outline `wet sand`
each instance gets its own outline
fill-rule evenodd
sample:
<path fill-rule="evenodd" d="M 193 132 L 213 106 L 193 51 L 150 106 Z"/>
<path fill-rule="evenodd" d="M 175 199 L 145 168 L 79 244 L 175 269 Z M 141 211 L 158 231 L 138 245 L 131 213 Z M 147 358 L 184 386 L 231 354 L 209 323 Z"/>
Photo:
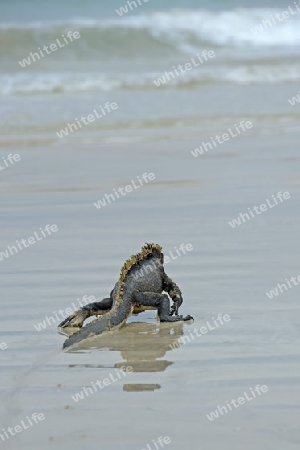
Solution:
<path fill-rule="evenodd" d="M 1 342 L 6 341 L 8 348 L 0 351 L 2 380 L 1 428 L 13 427 L 35 412 L 45 414 L 45 420 L 3 442 L 3 449 L 54 448 L 125 450 L 142 450 L 161 437 L 169 436 L 172 443 L 164 447 L 175 450 L 186 448 L 245 450 L 286 450 L 298 448 L 300 436 L 297 411 L 299 407 L 299 287 L 295 287 L 271 300 L 265 294 L 287 278 L 299 275 L 298 259 L 299 249 L 299 134 L 274 136 L 240 136 L 196 159 L 190 153 L 200 142 L 191 140 L 116 145 L 48 147 L 16 147 L 13 151 L 21 155 L 21 162 L 1 173 L 2 221 L 0 251 L 49 224 L 57 224 L 58 232 L 0 262 L 2 273 L 2 289 Z M 59 310 L 70 307 L 85 295 L 93 295 L 100 299 L 108 295 L 116 280 L 123 261 L 142 246 L 146 240 L 162 244 L 165 254 L 184 243 L 193 245 L 193 250 L 166 265 L 166 271 L 182 289 L 184 297 L 181 313 L 196 316 L 195 322 L 187 324 L 158 324 L 155 312 L 149 311 L 130 319 L 121 331 L 87 341 L 76 351 L 62 352 L 63 337 L 57 334 L 54 323 L 38 333 L 34 326 Z M 290 191 L 291 199 L 233 229 L 227 224 L 230 220 L 281 191 Z M 119 186 L 124 186 L 145 172 L 156 174 L 154 181 L 98 210 L 92 204 Z M 268 386 L 269 392 L 212 421 L 205 416 L 258 384 Z M 133 372 L 76 402 L 71 397 L 98 380 L 107 378 L 123 365 L 133 367 Z M 230 315 L 231 321 L 173 350 L 172 343 L 206 324 L 221 313 Z"/>

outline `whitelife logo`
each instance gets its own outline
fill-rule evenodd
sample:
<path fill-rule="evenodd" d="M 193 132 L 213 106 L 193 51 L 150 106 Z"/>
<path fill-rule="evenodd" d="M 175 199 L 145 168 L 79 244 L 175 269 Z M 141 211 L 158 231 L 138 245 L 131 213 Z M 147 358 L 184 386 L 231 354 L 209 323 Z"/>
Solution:
<path fill-rule="evenodd" d="M 95 108 L 93 111 L 94 114 L 90 114 L 87 116 L 81 116 L 81 118 L 80 119 L 76 118 L 75 119 L 77 123 L 71 123 L 67 123 L 67 127 L 63 129 L 62 129 L 58 132 L 56 132 L 56 135 L 61 139 L 69 135 L 69 131 L 71 133 L 78 130 L 80 128 L 82 128 L 82 124 L 85 125 L 89 125 L 87 124 L 94 122 L 98 117 L 98 119 L 109 114 L 114 110 L 118 109 L 118 104 L 115 102 L 109 103 L 111 102 L 106 102 L 103 109 L 101 105 L 99 107 L 102 113 L 100 116 Z M 107 112 L 104 111 L 104 107 L 105 108 Z"/>
<path fill-rule="evenodd" d="M 73 42 L 73 39 L 78 39 L 81 37 L 79 32 L 75 31 L 76 32 L 69 31 L 66 38 L 63 34 L 62 37 L 64 40 L 65 44 L 62 44 L 59 39 L 56 39 L 57 46 L 54 42 L 49 46 L 45 45 L 42 50 L 39 46 L 38 49 L 39 53 L 34 53 L 30 52 L 29 56 L 21 61 L 19 61 L 19 65 L 23 68 L 27 66 L 31 65 L 31 63 L 41 59 L 41 56 L 43 59 L 46 55 L 43 52 L 43 51 L 48 55 L 58 50 L 58 48 L 62 48 L 69 44 L 69 42 Z M 67 38 L 69 39 L 69 41 L 68 42 Z M 50 46 L 50 51 L 49 49 Z"/>
<path fill-rule="evenodd" d="M 256 35 L 268 29 L 282 21 L 287 19 L 294 15 L 298 14 L 300 11 L 300 7 L 299 9 L 300 2 L 296 3 L 295 1 L 294 4 L 296 8 L 294 11 L 290 5 L 288 8 L 289 9 L 282 12 L 278 12 L 275 14 L 275 18 L 271 13 L 270 18 L 272 20 L 266 19 L 265 19 L 261 21 L 261 25 L 258 25 L 251 29 L 252 33 Z"/>
<path fill-rule="evenodd" d="M 29 246 L 34 244 L 38 241 L 42 240 L 53 233 L 57 232 L 58 228 L 56 224 L 51 225 L 50 227 L 49 223 L 44 229 L 40 228 L 41 233 L 42 237 L 37 234 L 37 232 L 34 232 L 34 236 L 30 237 L 26 240 L 27 239 L 21 239 L 20 242 L 17 239 L 16 242 L 18 249 L 15 245 L 9 246 L 7 246 L 7 249 L 2 252 L 0 252 L 0 261 L 4 261 L 2 260 L 9 257 L 9 256 L 19 252 L 19 250 L 23 250 L 24 248 L 28 248 Z M 45 233 L 47 232 L 48 234 Z"/>
<path fill-rule="evenodd" d="M 280 203 L 277 200 L 278 198 L 281 204 L 284 200 L 286 200 L 290 198 L 290 192 L 286 192 L 282 193 L 281 191 L 277 193 L 276 199 L 274 195 L 272 195 L 272 196 L 274 203 L 270 203 L 269 199 L 266 199 L 266 204 L 262 204 L 258 207 L 259 206 L 253 206 L 252 210 L 248 207 L 249 212 L 251 216 L 250 218 L 249 213 L 240 213 L 239 216 L 241 216 L 233 220 L 228 222 L 228 223 L 233 229 L 237 226 L 242 224 L 241 220 L 241 218 L 243 222 L 249 221 L 250 219 L 255 217 L 253 211 L 258 215 L 274 207 Z"/>
<path fill-rule="evenodd" d="M 179 249 L 176 247 L 174 247 L 178 256 L 174 255 L 173 256 L 172 250 L 168 252 L 170 256 L 169 256 L 164 253 L 164 263 L 167 264 L 172 260 L 174 260 L 186 253 L 186 251 L 191 251 L 193 250 L 193 246 L 189 243 L 190 244 L 180 244 Z M 159 264 L 152 261 L 151 263 L 147 265 L 142 269 L 138 271 L 137 269 L 137 273 L 133 275 L 136 280 L 143 276 L 144 276 L 148 274 L 148 269 L 151 273 L 152 272 L 157 269 L 157 264 Z"/>
<path fill-rule="evenodd" d="M 12 155 L 14 154 L 10 154 L 5 158 L 6 157 L 2 157 L 3 162 L 4 166 L 3 167 L 0 163 L 0 171 L 4 170 L 9 167 L 13 165 L 16 161 L 17 162 L 21 160 L 21 158 L 19 154 Z"/>
<path fill-rule="evenodd" d="M 139 7 L 137 6 L 142 6 L 141 0 L 137 0 L 135 1 L 127 1 L 127 4 L 126 4 L 122 7 L 119 8 L 119 10 L 115 10 L 119 16 L 123 16 L 123 15 L 128 13 L 129 12 L 128 5 L 131 11 L 134 9 L 133 8 L 132 6 L 133 4 L 135 9 Z M 146 3 L 150 0 L 143 0 L 144 3 Z"/>
<path fill-rule="evenodd" d="M 154 448 L 151 447 L 150 444 L 147 444 L 147 448 L 143 448 L 142 450 L 158 450 L 164 447 L 164 443 L 166 445 L 171 443 L 171 439 L 167 436 L 164 437 L 164 439 L 161 435 L 155 442 L 154 438 L 152 441 L 154 444 Z"/>
<path fill-rule="evenodd" d="M 111 200 L 115 201 L 117 197 L 119 200 L 120 196 L 118 192 L 122 195 L 122 197 L 127 195 L 125 194 L 132 192 L 134 187 L 135 190 L 139 188 L 144 185 L 144 184 L 140 177 L 138 175 L 137 177 L 139 184 L 140 185 L 135 184 L 134 180 L 131 180 L 131 184 L 129 184 L 124 187 L 120 187 L 116 190 L 115 188 L 113 189 L 114 193 L 104 195 L 106 196 L 96 202 L 92 204 L 98 209 L 107 205 L 107 202 L 111 204 Z M 147 184 L 155 179 L 155 174 L 153 173 L 143 173 L 142 178 L 146 184 Z"/>
<path fill-rule="evenodd" d="M 266 292 L 266 294 L 271 300 L 274 296 L 278 296 L 279 294 L 284 292 L 283 289 L 284 286 L 286 292 L 287 291 L 288 291 L 288 286 L 291 290 L 293 286 L 294 285 L 295 286 L 299 285 L 300 281 L 300 275 L 297 276 L 299 277 L 291 277 L 289 281 L 286 277 L 286 280 L 285 278 L 287 285 L 284 283 L 282 284 L 278 283 L 274 290 L 270 290 L 269 292 Z M 291 285 L 290 281 L 293 282 L 293 285 L 292 285 Z M 297 282 L 296 283 L 296 278 L 299 281 Z M 278 290 L 279 288 L 280 292 Z"/>
<path fill-rule="evenodd" d="M 31 419 L 27 416 L 25 421 L 22 420 L 19 425 L 14 426 L 14 428 L 10 427 L 5 430 L 3 427 L 3 435 L 1 431 L 0 435 L 0 438 L 3 442 L 16 434 L 21 432 L 33 426 L 39 422 L 40 421 L 44 421 L 45 417 L 43 413 L 36 413 L 36 412 L 32 414 Z"/>
<path fill-rule="evenodd" d="M 253 126 L 252 122 L 248 121 L 245 124 L 242 120 L 239 125 L 234 124 L 236 133 L 238 134 L 234 134 L 230 127 L 228 130 L 228 133 L 223 133 L 222 136 L 216 135 L 215 138 L 211 137 L 211 139 L 213 146 L 212 146 L 211 142 L 202 142 L 200 146 L 194 150 L 191 150 L 191 152 L 194 157 L 198 157 L 198 155 L 201 155 L 209 150 L 213 149 L 213 147 L 217 147 L 218 144 L 222 144 L 232 138 L 236 137 L 241 134 L 242 131 L 245 132 L 247 128 L 247 130 L 252 128 Z"/>
<path fill-rule="evenodd" d="M 224 324 L 224 322 L 229 322 L 231 319 L 230 315 L 226 314 L 224 315 L 220 313 L 216 320 L 213 316 L 212 319 L 215 325 L 215 327 L 211 327 L 211 325 L 209 321 L 206 322 L 207 328 L 206 326 L 202 326 L 199 330 L 195 328 L 187 334 L 183 336 L 182 336 L 177 340 L 171 344 L 169 344 L 169 347 L 173 350 L 180 347 L 180 346 L 185 345 L 189 343 L 195 339 L 194 333 L 197 337 L 201 337 L 203 335 L 207 334 L 208 331 L 212 331 L 219 327 L 219 326 Z"/>
<path fill-rule="evenodd" d="M 218 409 L 205 416 L 211 421 L 219 417 L 219 412 L 222 416 L 225 412 L 226 414 L 234 408 L 231 407 L 232 404 L 235 408 L 237 408 L 241 405 L 245 404 L 246 401 L 252 401 L 252 400 L 257 397 L 251 387 L 250 389 L 252 396 L 253 397 L 248 397 L 247 393 L 245 391 L 244 393 L 245 397 L 241 396 L 237 400 L 233 399 L 231 400 L 231 406 L 226 400 L 227 409 L 226 406 L 218 406 Z M 257 385 L 254 389 L 259 396 L 263 393 L 268 392 L 268 387 L 265 385 L 259 386 L 261 385 Z"/>
<path fill-rule="evenodd" d="M 46 329 L 48 325 L 56 324 L 57 322 L 61 322 L 61 320 L 69 316 L 74 312 L 78 311 L 78 306 L 76 306 L 73 301 L 72 303 L 72 307 L 69 307 L 64 310 L 61 309 L 57 311 L 59 312 L 53 311 L 53 316 L 46 316 L 44 320 L 36 325 L 34 325 L 34 327 L 38 332 L 42 331 Z M 77 299 L 80 307 L 86 306 L 87 305 L 92 302 L 96 301 L 96 297 L 93 295 L 90 296 L 84 295 L 81 301 L 79 298 Z M 61 316 L 60 318 L 58 315 L 59 313 Z"/>
<path fill-rule="evenodd" d="M 295 106 L 295 104 L 299 104 L 300 102 L 300 90 L 298 95 L 297 93 L 297 96 L 295 96 L 290 99 L 288 99 L 288 103 L 289 102 L 291 106 Z"/>
<path fill-rule="evenodd" d="M 115 369 L 115 373 L 117 376 L 117 378 L 114 378 L 112 373 L 109 374 L 109 379 L 108 377 L 103 379 L 102 381 L 98 380 L 94 383 L 95 382 L 91 382 L 93 389 L 90 387 L 83 387 L 83 390 L 78 393 L 75 394 L 72 398 L 74 402 L 77 402 L 84 399 L 84 398 L 89 396 L 90 394 L 94 394 L 94 392 L 98 392 L 98 388 L 101 389 L 114 383 L 122 379 L 129 373 L 133 372 L 133 370 L 132 366 L 121 366 L 121 370 Z"/>
<path fill-rule="evenodd" d="M 214 51 L 209 51 L 206 50 L 202 51 L 201 55 L 197 54 L 197 58 L 199 62 L 195 61 L 194 57 L 189 60 L 192 62 L 188 62 L 183 65 L 181 64 L 178 65 L 177 68 L 174 66 L 173 67 L 174 70 L 169 72 L 165 71 L 162 77 L 160 77 L 155 80 L 153 80 L 153 83 L 158 87 L 165 84 L 166 82 L 176 78 L 176 76 L 178 77 L 183 74 L 192 69 L 199 66 L 210 59 L 215 57 L 215 55 Z"/>

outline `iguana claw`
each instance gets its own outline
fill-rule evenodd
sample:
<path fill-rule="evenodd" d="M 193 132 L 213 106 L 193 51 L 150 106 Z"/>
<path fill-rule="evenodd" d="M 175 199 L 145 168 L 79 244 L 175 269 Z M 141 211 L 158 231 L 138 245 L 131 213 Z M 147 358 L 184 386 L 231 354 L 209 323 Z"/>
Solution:
<path fill-rule="evenodd" d="M 81 309 L 76 311 L 68 317 L 61 322 L 58 326 L 58 328 L 75 327 L 81 328 L 85 319 L 88 317 L 88 312 Z"/>

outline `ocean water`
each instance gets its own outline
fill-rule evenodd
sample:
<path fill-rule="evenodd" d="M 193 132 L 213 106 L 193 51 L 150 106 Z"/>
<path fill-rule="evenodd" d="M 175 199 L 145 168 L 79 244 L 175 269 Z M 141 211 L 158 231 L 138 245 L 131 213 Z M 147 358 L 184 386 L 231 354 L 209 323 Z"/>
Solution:
<path fill-rule="evenodd" d="M 141 450 L 160 436 L 170 436 L 174 450 L 190 447 L 208 450 L 220 446 L 227 450 L 250 450 L 255 446 L 260 450 L 297 450 L 300 438 L 298 422 L 299 398 L 299 285 L 270 299 L 265 294 L 291 276 L 298 277 L 300 180 L 299 175 L 299 133 L 260 136 L 242 136 L 195 160 L 189 153 L 199 142 L 191 140 L 119 144 L 79 145 L 56 147 L 44 145 L 18 148 L 23 159 L 1 177 L 1 196 L 2 206 L 0 250 L 30 236 L 48 223 L 58 225 L 58 232 L 1 262 L 1 342 L 7 342 L 8 350 L 1 350 L 1 429 L 16 425 L 34 412 L 43 413 L 46 420 L 2 443 L 10 450 L 39 448 L 61 450 L 67 447 L 76 449 Z M 100 299 L 108 295 L 118 277 L 120 268 L 126 258 L 139 249 L 146 240 L 161 243 L 166 254 L 183 244 L 192 244 L 193 250 L 165 265 L 166 272 L 181 287 L 184 297 L 181 313 L 194 315 L 196 322 L 187 324 L 158 324 L 154 310 L 131 319 L 123 330 L 81 344 L 81 348 L 65 353 L 60 350 L 65 338 L 56 333 L 56 320 L 38 332 L 35 327 L 46 318 L 75 304 L 86 295 Z M 151 183 L 100 209 L 94 207 L 93 202 L 147 171 L 157 176 Z M 290 199 L 233 229 L 227 223 L 249 207 L 263 203 L 281 190 L 290 192 Z M 269 392 L 210 422 L 206 415 L 258 385 L 268 385 Z M 115 373 L 122 365 L 131 366 L 134 372 L 76 403 L 71 397 L 86 387 Z M 174 350 L 170 347 L 179 338 L 201 328 L 220 314 L 230 314 L 231 321 Z"/>
<path fill-rule="evenodd" d="M 1 279 L 0 355 L 1 382 L 0 433 L 19 424 L 35 412 L 45 414 L 45 420 L 5 440 L 0 439 L 2 447 L 9 450 L 55 449 L 156 450 L 153 443 L 161 436 L 170 436 L 168 449 L 293 450 L 299 449 L 299 286 L 295 286 L 270 299 L 265 293 L 299 274 L 299 206 L 300 188 L 299 165 L 299 103 L 292 107 L 287 100 L 299 92 L 300 13 L 258 34 L 250 31 L 263 20 L 289 7 L 281 1 L 248 1 L 152 0 L 121 17 L 116 12 L 126 1 L 80 1 L 0 0 L 0 180 L 1 212 L 0 253 L 49 224 L 57 224 L 58 232 L 0 261 Z M 63 337 L 57 333 L 55 319 L 38 332 L 35 326 L 81 300 L 85 295 L 106 298 L 118 278 L 122 262 L 147 242 L 161 243 L 166 254 L 184 243 L 193 245 L 193 250 L 166 265 L 166 272 L 181 288 L 185 299 L 180 312 L 195 316 L 195 323 L 160 324 L 152 310 L 130 318 L 122 330 L 84 342 L 79 349 L 62 352 Z M 155 181 L 97 210 L 93 203 L 146 172 L 155 174 Z M 211 422 L 206 415 L 258 385 L 268 385 L 268 392 Z M 190 152 L 243 121 L 252 121 L 252 128 L 195 159 Z M 291 199 L 233 228 L 227 223 L 280 192 L 289 191 Z M 76 403 L 72 396 L 113 373 L 123 365 L 131 365 L 133 373 Z M 206 51 L 213 51 L 216 56 L 158 88 L 153 81 Z M 46 45 L 61 41 L 68 31 L 79 31 L 81 38 L 22 68 L 19 62 Z M 221 314 L 230 314 L 231 321 L 174 350 L 174 342 Z M 97 109 L 99 113 L 107 102 L 116 102 L 119 108 L 60 139 L 56 133 Z M 19 162 L 2 169 L 8 154 L 20 154 Z"/>
<path fill-rule="evenodd" d="M 243 115 L 280 128 L 286 122 L 297 128 L 299 121 L 297 108 L 291 108 L 286 99 L 296 94 L 300 78 L 300 14 L 294 14 L 266 30 L 255 34 L 251 30 L 260 25 L 261 21 L 287 9 L 284 5 L 278 6 L 272 2 L 241 2 L 173 2 L 171 8 L 167 3 L 152 0 L 120 17 L 115 10 L 123 4 L 116 1 L 108 5 L 103 2 L 65 2 L 62 6 L 58 3 L 2 1 L 0 5 L 0 52 L 1 141 L 7 142 L 6 137 L 18 134 L 26 142 L 34 136 L 53 144 L 59 143 L 55 133 L 74 120 L 78 114 L 87 114 L 106 102 L 119 100 L 122 105 L 116 112 L 103 120 L 89 124 L 89 140 L 100 143 L 105 130 L 115 130 L 119 140 L 138 139 L 134 132 L 128 133 L 128 129 L 141 130 L 140 139 L 147 139 L 150 129 L 154 136 L 164 136 L 171 140 L 175 128 L 177 134 L 180 128 L 193 127 L 193 137 L 203 128 L 203 116 L 207 125 L 220 127 L 228 118 Z M 198 57 L 204 51 L 214 52 L 215 57 L 179 76 L 171 75 L 158 88 L 153 81 Z M 64 47 L 41 57 L 34 62 L 29 54 L 57 42 L 58 38 Z M 79 32 L 81 37 L 67 44 L 62 38 L 70 31 Z M 207 102 L 206 92 L 214 96 L 212 103 Z M 77 137 L 86 142 L 83 129 Z M 19 63 L 29 58 L 29 63 L 22 67 Z M 34 106 L 27 109 L 28 102 Z"/>

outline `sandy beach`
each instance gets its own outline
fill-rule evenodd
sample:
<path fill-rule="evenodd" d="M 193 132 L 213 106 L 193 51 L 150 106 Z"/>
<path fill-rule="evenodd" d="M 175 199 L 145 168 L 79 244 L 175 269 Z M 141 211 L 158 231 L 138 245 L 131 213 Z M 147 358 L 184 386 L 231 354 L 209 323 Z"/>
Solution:
<path fill-rule="evenodd" d="M 0 5 L 0 191 L 2 208 L 0 241 L 1 293 L 0 362 L 1 368 L 0 447 L 10 450 L 54 449 L 125 450 L 193 449 L 214 450 L 291 450 L 299 448 L 299 323 L 299 199 L 300 195 L 299 154 L 299 105 L 287 102 L 299 92 L 299 16 L 295 15 L 256 36 L 250 30 L 271 14 L 284 8 L 276 2 L 200 2 L 174 0 L 174 5 L 147 3 L 119 18 L 116 11 L 123 3 L 115 0 L 110 4 L 89 0 L 84 4 L 31 2 L 26 5 L 16 0 Z M 119 277 L 121 266 L 129 256 L 140 251 L 146 241 L 161 244 L 166 257 L 165 272 L 181 287 L 184 301 L 179 313 L 194 316 L 194 322 L 160 323 L 154 310 L 130 317 L 122 328 L 82 342 L 78 347 L 62 351 L 65 338 L 55 330 L 61 319 L 86 303 L 107 297 Z M 152 81 L 205 51 L 214 50 L 216 57 L 171 80 L 159 89 Z M 17 63 L 41 46 L 65 39 L 69 30 L 80 33 L 80 37 L 25 67 Z"/>
<path fill-rule="evenodd" d="M 299 362 L 296 349 L 299 338 L 297 330 L 298 292 L 296 287 L 270 300 L 265 293 L 291 275 L 297 276 L 297 235 L 299 215 L 295 207 L 299 194 L 297 134 L 276 135 L 270 149 L 270 137 L 243 136 L 200 158 L 194 158 L 188 151 L 197 145 L 197 141 L 160 142 L 158 153 L 152 143 L 114 145 L 67 148 L 62 155 L 59 148 L 17 148 L 23 163 L 12 167 L 1 192 L 5 218 L 0 243 L 2 249 L 14 240 L 31 235 L 36 227 L 56 223 L 58 232 L 1 262 L 3 273 L 3 314 L 1 320 L 2 339 L 9 347 L 1 353 L 3 379 L 2 428 L 13 426 L 33 412 L 44 413 L 45 420 L 6 441 L 6 448 L 62 448 L 68 445 L 79 449 L 84 447 L 114 449 L 144 448 L 157 438 L 169 436 L 174 450 L 186 445 L 208 449 L 222 444 L 224 448 L 251 448 L 255 445 L 262 449 L 296 448 L 299 436 L 295 411 L 298 407 Z M 147 240 L 163 242 L 166 253 L 190 242 L 194 249 L 169 262 L 165 270 L 180 286 L 184 295 L 183 313 L 194 315 L 196 322 L 187 324 L 158 324 L 155 313 L 150 311 L 135 317 L 120 331 L 86 342 L 75 352 L 61 352 L 63 337 L 57 334 L 54 322 L 39 332 L 33 327 L 60 310 L 76 305 L 86 295 L 101 299 L 108 294 L 118 276 L 121 262 Z M 154 171 L 157 177 L 152 183 L 98 210 L 92 203 L 96 200 L 144 171 Z M 279 190 L 291 192 L 291 199 L 232 230 L 227 222 L 255 203 L 261 203 Z M 206 417 L 213 411 L 257 385 L 268 385 L 268 393 L 212 421 Z M 115 369 L 125 365 L 134 368 L 131 373 L 77 402 L 71 398 L 85 387 L 114 374 Z M 211 322 L 220 314 L 228 314 L 232 320 L 184 343 L 172 350 L 174 342 Z M 125 161 L 132 154 L 130 167 Z"/>

